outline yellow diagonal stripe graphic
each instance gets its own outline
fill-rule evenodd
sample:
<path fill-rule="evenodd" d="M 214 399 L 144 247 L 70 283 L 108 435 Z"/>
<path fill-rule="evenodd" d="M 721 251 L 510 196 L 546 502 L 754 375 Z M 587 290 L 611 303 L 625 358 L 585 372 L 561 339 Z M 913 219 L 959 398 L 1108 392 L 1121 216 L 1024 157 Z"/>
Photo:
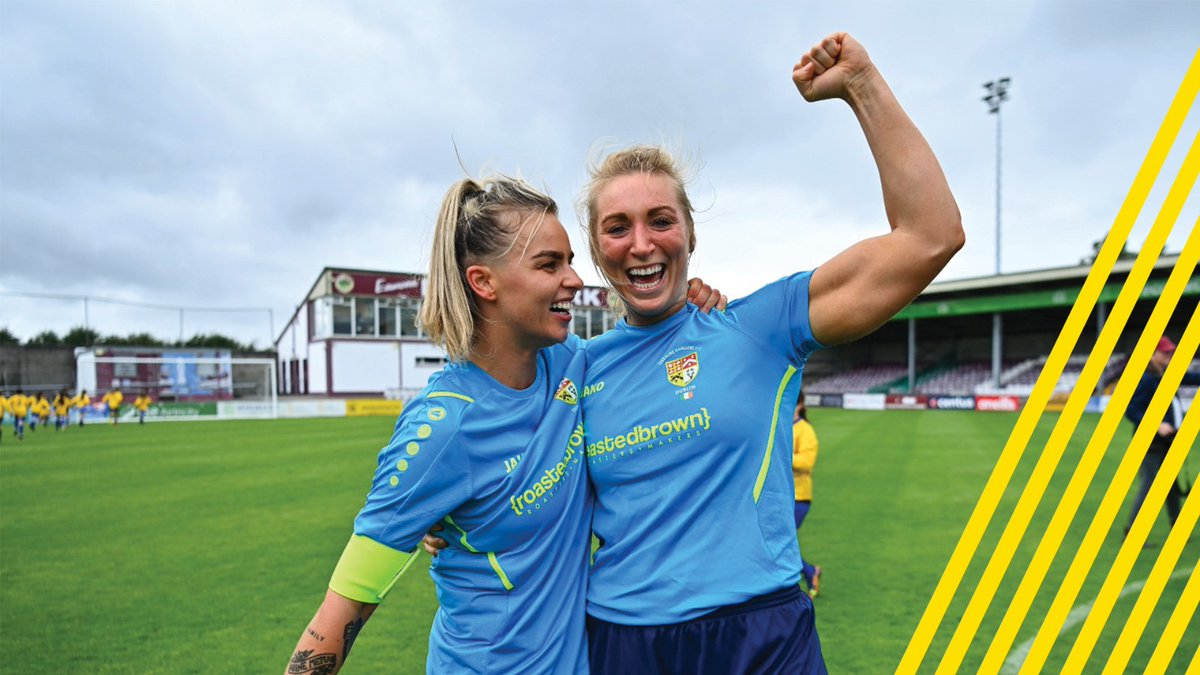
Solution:
<path fill-rule="evenodd" d="M 1146 668 L 1146 673 L 1165 673 L 1188 624 L 1200 603 L 1200 561 L 1198 561 L 1182 593 L 1175 609 L 1172 613 L 1149 661 Z M 1196 492 L 1191 492 L 1187 501 L 1194 502 L 1196 507 L 1200 510 L 1200 497 L 1195 497 Z M 1189 508 L 1185 502 L 1184 510 Z M 1191 526 L 1195 527 L 1195 519 Z"/>
<path fill-rule="evenodd" d="M 1186 675 L 1200 675 L 1200 645 L 1197 645 L 1197 649 L 1190 663 L 1186 672 Z"/>
<path fill-rule="evenodd" d="M 1021 671 L 1023 673 L 1035 673 L 1040 671 L 1061 629 L 1118 511 L 1122 501 L 1136 473 L 1141 457 L 1149 443 L 1150 436 L 1139 427 L 1106 492 L 1087 532 L 1066 573 L 1065 578 L 1038 632 Z M 1138 360 L 1131 368 L 1144 368 L 1149 358 L 1150 346 L 1165 325 L 1157 323 L 1147 329 L 1135 348 L 1131 361 Z M 1179 283 L 1180 278 L 1186 279 L 1195 267 L 1195 258 L 1182 272 L 1178 263 L 1171 279 Z M 1160 420 L 1170 399 L 1160 397 L 1153 400 L 1146 414 L 1150 415 L 1157 400 Z M 1194 230 L 1188 241 L 1194 242 L 1197 238 Z M 1195 255 L 1194 248 L 1188 254 Z"/>
<path fill-rule="evenodd" d="M 1125 495 L 1139 464 L 1168 409 L 1200 341 L 1200 314 L 1194 311 L 1169 366 L 1166 370 L 1113 481 L 1097 512 L 1096 520 L 1108 529 Z M 1148 494 L 1145 504 L 1134 521 L 1068 657 L 1063 673 L 1081 673 L 1097 639 L 1136 560 L 1158 510 Z M 1174 460 L 1174 472 L 1169 475 L 1173 481 L 1182 463 L 1183 453 L 1177 451 L 1173 456 L 1170 452 L 1151 489 L 1151 494 L 1160 487 L 1157 505 L 1161 505 L 1166 489 L 1167 461 Z"/>
<path fill-rule="evenodd" d="M 1147 664 L 1145 672 L 1153 674 L 1166 673 L 1186 629 L 1200 602 L 1200 562 L 1197 562 L 1181 595 L 1179 601 L 1166 626 Z"/>
<path fill-rule="evenodd" d="M 1061 499 L 1009 606 L 981 665 L 980 672 L 998 672 L 1037 593 L 1115 433 L 1158 339 L 1163 333 L 1200 258 L 1200 234 L 1194 228 L 1147 322 L 1145 332 L 1136 347 Z M 1072 395 L 1082 399 L 1093 390 L 1149 274 L 1149 267 L 1139 272 L 1138 263 L 1152 266 L 1200 172 L 1200 144 L 1194 144 L 1142 250 L 1148 260 L 1138 260 L 1102 332 Z M 1080 416 L 1078 411 L 1065 409 L 1046 449 L 1046 454 L 1053 452 L 1054 464 L 1038 462 L 1023 500 L 1036 488 L 1036 499 L 1040 499 L 1045 488 Z M 1003 551 L 1006 541 L 1002 540 L 989 568 L 998 560 L 1007 566 L 1019 542 L 1020 536 L 1007 544 L 1012 548 Z M 1023 513 L 1020 503 L 1013 517 L 1024 528 L 1037 505 L 1035 500 Z M 1119 310 L 1123 297 L 1129 301 Z M 1095 372 L 1087 372 L 1094 364 Z M 1068 430 L 1060 437 L 1060 429 Z"/>
<path fill-rule="evenodd" d="M 897 668 L 897 673 L 910 674 L 916 672 L 921 663 L 1020 459 L 1044 408 L 1084 327 L 1119 254 L 1175 140 L 1200 87 L 1200 52 L 1198 50 L 1158 131 L 1075 303 L 1004 449 L 971 515 Z"/>
<path fill-rule="evenodd" d="M 956 630 L 937 671 L 941 675 L 957 672 L 985 614 L 1004 576 L 1085 409 L 1087 403 L 1111 357 L 1114 348 L 1157 260 L 1200 170 L 1200 142 L 1193 144 L 1140 253 L 1054 428 L 1047 444 L 1038 461 Z M 1172 302 L 1165 296 L 1160 298 L 1156 308 L 1165 327 L 1190 274 L 1177 282 L 1178 294 Z M 981 671 L 998 670 L 1003 663 L 1004 653 L 995 649 Z M 1098 440 L 1101 447 L 1108 446 L 1116 423 L 1110 427 L 1108 436 Z M 1042 550 L 1047 568 L 1056 549 Z M 1059 516 L 1069 523 L 1076 509 Z M 1029 609 L 1027 604 L 1015 608 L 1022 615 Z M 1037 590 L 1036 584 L 1028 597 L 1030 603 Z M 1110 403 L 1109 416 L 1119 414 Z"/>
<path fill-rule="evenodd" d="M 1185 501 L 1178 518 L 1169 535 L 1158 558 L 1105 666 L 1103 673 L 1113 675 L 1124 672 L 1150 618 L 1152 612 L 1178 562 L 1188 538 L 1200 517 L 1200 498 L 1192 492 Z M 1179 468 L 1172 468 L 1173 458 L 1181 465 L 1200 428 L 1200 406 L 1194 405 L 1186 415 L 1155 482 L 1142 507 L 1142 511 L 1157 515 L 1159 508 L 1158 497 L 1165 496 L 1169 487 L 1166 478 L 1174 482 Z M 1178 622 L 1174 627 L 1169 620 L 1164 636 L 1175 628 L 1181 635 L 1191 616 L 1174 616 L 1184 606 L 1188 594 L 1186 586 L 1171 617 Z M 1188 586 L 1192 586 L 1197 576 L 1193 574 Z M 1162 481 L 1160 496 L 1154 493 Z M 1200 584 L 1196 584 L 1196 592 L 1200 592 Z M 1196 604 L 1193 600 L 1191 606 L 1194 612 Z M 1147 672 L 1155 672 L 1148 665 Z M 1168 662 L 1171 654 L 1165 655 Z M 1173 642 L 1178 644 L 1178 637 Z"/>

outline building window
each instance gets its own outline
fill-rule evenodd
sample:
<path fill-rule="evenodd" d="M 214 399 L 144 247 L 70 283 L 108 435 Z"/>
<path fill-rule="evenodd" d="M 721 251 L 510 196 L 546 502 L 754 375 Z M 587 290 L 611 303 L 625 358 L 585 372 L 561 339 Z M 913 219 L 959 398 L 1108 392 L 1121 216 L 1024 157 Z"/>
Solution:
<path fill-rule="evenodd" d="M 394 337 L 398 335 L 397 316 L 398 309 L 397 304 L 394 300 L 386 299 L 380 299 L 378 302 L 378 315 L 379 335 L 385 337 Z"/>
<path fill-rule="evenodd" d="M 332 299 L 333 335 L 353 335 L 353 299 L 335 298 Z"/>
<path fill-rule="evenodd" d="M 589 317 L 587 310 L 572 309 L 572 325 L 574 333 L 579 337 L 587 340 L 590 336 L 588 322 Z"/>
<path fill-rule="evenodd" d="M 417 337 L 421 335 L 418 325 L 419 302 L 414 300 L 404 300 L 400 301 L 399 312 L 400 316 L 399 321 L 400 335 L 404 337 Z"/>
<path fill-rule="evenodd" d="M 594 309 L 589 310 L 591 335 L 590 333 L 589 337 L 594 337 L 606 331 L 612 327 L 611 318 L 611 313 L 601 309 Z"/>
<path fill-rule="evenodd" d="M 310 304 L 309 313 L 312 318 L 313 338 L 324 338 L 332 335 L 332 326 L 331 322 L 332 314 L 331 305 L 332 307 L 331 298 L 326 297 L 315 300 Z"/>
<path fill-rule="evenodd" d="M 357 298 L 355 301 L 355 335 L 360 336 L 377 336 L 375 298 Z"/>
<path fill-rule="evenodd" d="M 579 338 L 588 339 L 598 336 L 615 325 L 614 317 L 608 310 L 595 308 L 575 308 L 571 310 L 573 315 L 572 330 Z"/>

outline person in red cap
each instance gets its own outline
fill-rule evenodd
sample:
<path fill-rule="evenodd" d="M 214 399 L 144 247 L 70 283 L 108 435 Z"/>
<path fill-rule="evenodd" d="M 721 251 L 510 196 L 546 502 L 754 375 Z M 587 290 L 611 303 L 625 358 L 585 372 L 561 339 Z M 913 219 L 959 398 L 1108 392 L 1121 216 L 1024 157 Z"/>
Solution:
<path fill-rule="evenodd" d="M 1183 407 L 1176 391 L 1172 397 L 1171 403 L 1141 463 L 1139 470 L 1140 483 L 1134 497 L 1126 533 L 1130 529 L 1174 439 L 1183 417 Z M 1125 417 L 1133 423 L 1135 430 L 1140 424 L 1177 346 L 1165 335 L 1159 341 L 1150 359 L 1147 370 L 1142 376 L 1126 410 Z M 1172 481 L 1165 503 L 1170 524 L 1174 525 L 1180 511 L 1183 494 L 1177 482 Z M 1200 371 L 1187 371 L 1183 378 L 1183 384 L 1200 385 Z"/>

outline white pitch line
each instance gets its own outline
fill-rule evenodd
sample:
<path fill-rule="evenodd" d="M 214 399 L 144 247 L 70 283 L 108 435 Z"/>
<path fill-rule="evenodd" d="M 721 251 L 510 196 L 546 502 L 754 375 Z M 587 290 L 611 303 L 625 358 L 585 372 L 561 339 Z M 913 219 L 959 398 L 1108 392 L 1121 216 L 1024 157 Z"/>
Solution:
<path fill-rule="evenodd" d="M 1018 645 L 1011 651 L 1004 665 L 1000 671 L 1001 675 L 1016 675 L 1023 664 L 1037 636 Z M 1084 621 L 1090 613 L 1093 603 L 1086 603 L 1075 607 L 1070 611 L 1059 633 L 1060 636 Z M 1141 580 L 1129 584 L 1122 589 L 1118 596 L 1118 600 L 1141 591 L 1147 580 Z M 1180 570 L 1173 573 L 1169 579 L 1173 580 L 1186 578 L 1190 575 L 1190 571 Z"/>

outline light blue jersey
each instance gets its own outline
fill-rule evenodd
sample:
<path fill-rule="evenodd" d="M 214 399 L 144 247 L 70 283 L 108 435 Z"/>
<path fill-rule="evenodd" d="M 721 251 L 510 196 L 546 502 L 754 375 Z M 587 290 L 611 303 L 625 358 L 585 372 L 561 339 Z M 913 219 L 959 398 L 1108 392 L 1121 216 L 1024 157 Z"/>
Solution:
<path fill-rule="evenodd" d="M 793 522 L 793 487 L 791 465 L 791 414 L 798 395 L 803 365 L 812 351 L 821 347 L 811 333 L 808 310 L 809 272 L 789 276 L 733 303 L 724 312 L 702 313 L 691 305 L 659 324 L 634 328 L 625 323 L 587 343 L 588 367 L 583 396 L 589 473 L 597 495 L 593 531 L 601 541 L 589 578 L 588 613 L 604 621 L 629 625 L 659 625 L 687 621 L 717 609 L 798 584 L 802 563 Z"/>
<path fill-rule="evenodd" d="M 584 355 L 573 335 L 567 344 L 540 351 L 536 381 L 528 389 L 517 391 L 502 386 L 473 364 L 452 364 L 432 379 L 426 389 L 405 407 L 389 444 L 380 452 L 378 469 L 367 502 L 355 521 L 356 539 L 366 538 L 392 550 L 412 552 L 431 525 L 442 521 L 448 545 L 430 567 L 440 605 L 430 634 L 427 670 L 432 673 L 578 673 L 587 671 L 584 613 L 591 502 L 586 470 L 578 393 L 584 370 Z"/>

